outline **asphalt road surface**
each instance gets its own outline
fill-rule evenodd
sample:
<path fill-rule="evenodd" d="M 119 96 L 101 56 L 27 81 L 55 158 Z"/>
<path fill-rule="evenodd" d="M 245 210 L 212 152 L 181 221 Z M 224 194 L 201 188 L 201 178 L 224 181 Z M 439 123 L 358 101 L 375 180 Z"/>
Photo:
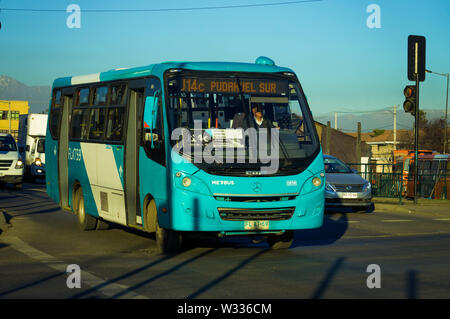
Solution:
<path fill-rule="evenodd" d="M 315 230 L 296 231 L 294 243 L 289 250 L 270 250 L 265 242 L 253 242 L 250 238 L 234 237 L 220 239 L 207 237 L 189 240 L 181 253 L 174 256 L 165 256 L 157 253 L 154 236 L 114 225 L 108 230 L 83 232 L 78 229 L 76 216 L 62 210 L 46 196 L 44 184 L 25 184 L 22 191 L 6 188 L 0 189 L 0 209 L 5 210 L 8 224 L 0 235 L 0 298 L 252 298 L 450 298 L 450 214 L 444 209 L 432 213 L 384 211 L 376 208 L 373 213 L 327 212 L 323 228 Z M 68 288 L 72 272 L 67 272 L 68 265 L 77 265 L 81 269 L 80 288 Z M 380 284 L 380 288 L 368 288 L 368 280 Z M 379 265 L 379 272 L 375 271 L 368 265 Z M 379 274 L 376 280 L 370 276 Z"/>

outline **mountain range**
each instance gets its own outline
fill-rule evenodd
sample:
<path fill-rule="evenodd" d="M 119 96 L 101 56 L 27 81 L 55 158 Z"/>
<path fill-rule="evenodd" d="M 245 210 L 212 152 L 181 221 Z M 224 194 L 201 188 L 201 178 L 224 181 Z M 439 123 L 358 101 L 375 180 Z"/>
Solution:
<path fill-rule="evenodd" d="M 8 76 L 4 75 L 0 75 L 0 100 L 27 100 L 30 106 L 29 113 L 39 113 L 47 110 L 48 109 L 51 92 L 51 86 L 28 86 Z"/>
<path fill-rule="evenodd" d="M 0 75 L 0 100 L 28 100 L 30 107 L 29 113 L 39 113 L 47 110 L 49 103 L 51 90 L 51 86 L 28 86 L 6 75 Z M 349 112 L 338 112 L 337 119 L 338 129 L 347 132 L 353 132 L 357 131 L 357 123 L 361 121 L 361 128 L 362 132 L 371 132 L 375 129 L 384 129 L 386 130 L 393 129 L 393 108 L 389 107 L 373 111 L 363 112 L 365 111 Z M 405 113 L 401 105 L 397 107 L 397 129 L 412 129 L 414 124 L 414 117 L 410 113 Z M 334 112 L 323 114 L 315 114 L 313 110 L 315 120 L 326 125 L 329 120 L 334 129 L 335 120 L 335 116 Z M 424 109 L 428 120 L 443 118 L 445 114 L 445 110 Z"/>
<path fill-rule="evenodd" d="M 349 111 L 341 112 L 337 111 L 337 128 L 345 132 L 357 132 L 357 123 L 361 121 L 361 132 L 371 132 L 376 129 L 389 130 L 393 130 L 394 126 L 394 120 L 393 107 L 390 107 L 372 111 L 361 111 L 365 108 L 362 107 L 360 111 L 350 112 Z M 404 111 L 402 105 L 397 105 L 396 109 L 397 117 L 396 115 L 397 129 L 404 129 L 412 130 L 414 126 L 414 116 Z M 329 120 L 332 127 L 335 128 L 335 113 L 333 112 L 315 115 L 313 111 L 314 120 L 326 125 Z M 445 109 L 440 110 L 432 109 L 422 109 L 426 114 L 426 120 L 431 121 L 445 117 Z"/>

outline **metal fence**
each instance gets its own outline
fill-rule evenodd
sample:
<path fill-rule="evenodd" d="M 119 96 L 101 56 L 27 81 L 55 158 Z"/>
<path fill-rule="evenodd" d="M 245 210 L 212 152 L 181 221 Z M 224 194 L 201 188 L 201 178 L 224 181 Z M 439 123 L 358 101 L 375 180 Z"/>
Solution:
<path fill-rule="evenodd" d="M 361 177 L 372 183 L 372 195 L 375 197 L 399 198 L 414 197 L 414 175 L 404 175 L 402 171 L 395 170 L 393 164 L 358 164 L 350 163 L 349 166 L 358 171 Z M 417 191 L 419 197 L 434 199 L 450 199 L 450 171 L 446 170 L 439 170 L 433 173 L 429 171 L 419 169 Z"/>

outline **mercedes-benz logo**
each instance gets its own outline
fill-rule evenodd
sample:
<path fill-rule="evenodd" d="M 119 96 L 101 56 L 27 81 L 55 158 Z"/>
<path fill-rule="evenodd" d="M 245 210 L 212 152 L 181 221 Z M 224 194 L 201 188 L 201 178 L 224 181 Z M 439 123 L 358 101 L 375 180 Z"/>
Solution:
<path fill-rule="evenodd" d="M 258 192 L 257 193 L 261 191 L 262 190 L 262 186 L 261 183 L 257 182 L 256 182 L 253 184 L 253 188 L 254 192 Z"/>

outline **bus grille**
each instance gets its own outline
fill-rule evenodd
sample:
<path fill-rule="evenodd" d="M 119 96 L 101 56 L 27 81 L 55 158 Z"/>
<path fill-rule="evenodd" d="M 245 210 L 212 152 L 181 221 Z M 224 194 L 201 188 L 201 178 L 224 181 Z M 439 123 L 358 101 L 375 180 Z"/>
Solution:
<path fill-rule="evenodd" d="M 285 208 L 263 209 L 253 209 L 231 208 L 218 208 L 219 214 L 222 220 L 232 220 L 236 221 L 253 220 L 286 220 L 291 218 L 294 212 L 295 207 L 289 207 Z"/>
<path fill-rule="evenodd" d="M 0 170 L 8 170 L 12 164 L 13 161 L 11 160 L 0 160 Z"/>
<path fill-rule="evenodd" d="M 227 195 L 219 196 L 215 196 L 215 199 L 221 201 L 242 202 L 269 202 L 284 201 L 291 200 L 295 199 L 296 195 L 293 195 L 289 194 L 285 196 L 225 196 Z"/>

